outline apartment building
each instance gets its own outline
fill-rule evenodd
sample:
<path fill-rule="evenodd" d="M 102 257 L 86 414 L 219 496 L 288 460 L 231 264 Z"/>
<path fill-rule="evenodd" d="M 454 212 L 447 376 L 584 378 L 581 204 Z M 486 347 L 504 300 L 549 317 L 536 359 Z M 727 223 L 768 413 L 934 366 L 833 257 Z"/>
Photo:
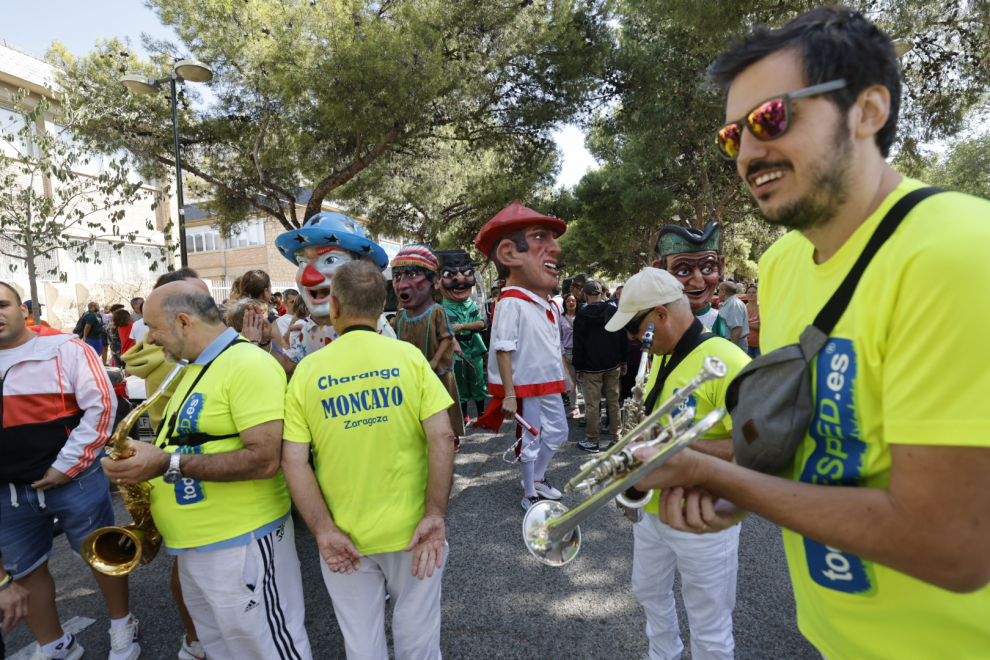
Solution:
<path fill-rule="evenodd" d="M 90 300 L 105 304 L 120 302 L 127 304 L 132 297 L 148 294 L 154 279 L 167 267 L 158 262 L 163 248 L 171 261 L 174 247 L 167 245 L 163 231 L 170 218 L 176 214 L 174 201 L 166 198 L 166 202 L 152 210 L 154 200 L 166 182 L 142 181 L 134 170 L 131 180 L 142 182 L 143 200 L 124 208 L 124 218 L 116 223 L 122 234 L 137 231 L 137 238 L 118 253 L 102 240 L 87 249 L 84 259 L 79 259 L 76 252 L 59 251 L 39 263 L 38 289 L 42 315 L 53 327 L 70 330 Z M 19 118 L 9 103 L 12 94 L 21 89 L 29 91 L 28 104 L 38 103 L 44 96 L 52 103 L 52 110 L 37 121 L 36 131 L 63 131 L 56 121 L 57 99 L 51 88 L 54 70 L 41 55 L 0 39 L 0 121 L 5 125 Z M 26 300 L 29 296 L 30 287 L 23 263 L 2 254 L 16 250 L 14 245 L 0 235 L 0 278 L 12 284 Z M 76 173 L 83 176 L 97 176 L 110 158 L 96 157 Z M 104 230 L 86 234 L 87 228 L 76 229 L 80 238 L 107 233 L 111 230 L 108 219 L 95 215 L 89 219 L 104 224 Z M 52 180 L 37 184 L 46 195 L 52 196 Z M 33 145 L 20 143 L 17 148 L 30 154 Z M 13 148 L 4 143 L 2 157 L 9 157 Z M 116 154 L 113 158 L 120 160 L 124 154 Z"/>

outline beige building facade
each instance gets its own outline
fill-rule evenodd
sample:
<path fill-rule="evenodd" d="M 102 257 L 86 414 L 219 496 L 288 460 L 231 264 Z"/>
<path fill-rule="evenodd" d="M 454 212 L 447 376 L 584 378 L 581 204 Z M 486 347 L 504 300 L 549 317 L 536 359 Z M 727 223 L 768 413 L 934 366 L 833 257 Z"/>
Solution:
<path fill-rule="evenodd" d="M 59 250 L 39 260 L 37 284 L 41 305 L 41 317 L 57 328 L 71 330 L 89 300 L 104 304 L 120 303 L 128 305 L 131 298 L 147 294 L 158 275 L 177 259 L 173 247 L 165 241 L 164 229 L 176 212 L 175 202 L 162 194 L 163 185 L 153 181 L 142 181 L 136 171 L 131 171 L 132 181 L 142 183 L 140 200 L 124 208 L 124 217 L 116 223 L 121 235 L 136 231 L 137 237 L 117 253 L 106 240 L 98 240 L 87 248 L 83 260 L 76 252 Z M 53 108 L 31 128 L 38 133 L 56 131 L 71 141 L 71 136 L 57 122 L 58 97 L 51 89 L 55 71 L 41 56 L 0 38 L 0 125 L 16 130 L 21 117 L 14 110 L 10 98 L 20 90 L 28 90 L 27 104 L 33 106 L 45 98 L 51 102 Z M 9 283 L 26 299 L 30 297 L 30 286 L 23 261 L 0 254 L 0 279 Z M 113 227 L 107 216 L 97 213 L 88 216 L 87 222 L 96 222 L 101 227 L 92 229 L 83 224 L 72 227 L 66 232 L 77 239 L 112 234 Z M 111 159 L 122 160 L 126 154 L 121 153 L 111 156 L 93 156 L 88 164 L 80 165 L 76 175 L 84 177 L 96 177 Z M 54 180 L 20 174 L 16 186 L 33 186 L 39 195 L 53 196 Z M 14 157 L 21 153 L 32 155 L 36 147 L 30 144 L 0 142 L 0 157 Z M 0 251 L 10 254 L 18 250 L 9 237 L 0 232 Z M 163 197 L 164 202 L 153 208 L 156 197 Z M 166 257 L 165 264 L 159 262 L 163 250 Z"/>

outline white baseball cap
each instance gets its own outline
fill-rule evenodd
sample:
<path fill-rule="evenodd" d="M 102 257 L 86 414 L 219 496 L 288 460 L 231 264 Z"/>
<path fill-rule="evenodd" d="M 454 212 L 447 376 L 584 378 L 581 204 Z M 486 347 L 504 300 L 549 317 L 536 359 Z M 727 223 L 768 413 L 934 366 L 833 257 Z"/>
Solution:
<path fill-rule="evenodd" d="M 632 277 L 625 283 L 619 303 L 618 310 L 605 326 L 606 330 L 612 332 L 621 330 L 640 312 L 677 301 L 684 295 L 683 285 L 672 275 L 665 270 L 649 267 Z"/>

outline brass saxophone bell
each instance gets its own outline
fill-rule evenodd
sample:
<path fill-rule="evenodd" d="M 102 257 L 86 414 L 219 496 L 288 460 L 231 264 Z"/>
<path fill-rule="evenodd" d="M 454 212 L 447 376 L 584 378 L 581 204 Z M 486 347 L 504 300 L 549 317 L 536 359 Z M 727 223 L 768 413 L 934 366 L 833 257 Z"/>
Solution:
<path fill-rule="evenodd" d="M 156 556 L 160 546 L 150 542 L 145 531 L 132 524 L 124 527 L 115 526 L 102 528 L 93 531 L 85 538 L 80 549 L 80 554 L 90 566 L 101 573 L 112 576 L 127 575 L 140 565 L 148 563 Z"/>

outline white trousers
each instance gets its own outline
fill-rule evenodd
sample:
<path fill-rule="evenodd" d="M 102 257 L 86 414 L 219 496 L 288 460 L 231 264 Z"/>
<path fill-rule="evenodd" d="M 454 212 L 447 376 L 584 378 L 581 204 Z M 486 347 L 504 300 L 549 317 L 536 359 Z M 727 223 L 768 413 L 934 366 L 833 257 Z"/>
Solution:
<path fill-rule="evenodd" d="M 312 653 L 304 625 L 305 613 L 300 567 L 295 545 L 293 521 L 291 517 L 280 528 L 248 544 L 228 549 L 200 552 L 192 550 L 177 556 L 177 560 L 184 601 L 194 622 L 198 636 L 211 660 L 312 660 Z"/>
<path fill-rule="evenodd" d="M 535 462 L 542 448 L 555 453 L 568 437 L 568 428 L 561 394 L 551 394 L 537 397 L 527 397 L 519 400 L 523 403 L 518 413 L 531 425 L 540 432 L 538 436 L 534 436 L 524 429 L 522 433 L 521 442 L 520 462 L 524 463 Z"/>
<path fill-rule="evenodd" d="M 333 604 L 335 616 L 343 634 L 347 660 L 389 660 L 384 624 L 385 592 L 387 587 L 393 606 L 392 630 L 396 660 L 440 660 L 441 592 L 442 568 L 435 570 L 433 576 L 420 580 L 411 574 L 413 552 L 395 551 L 361 557 L 359 570 L 349 575 L 331 572 L 324 561 L 320 562 L 325 583 Z M 445 543 L 444 558 L 445 566 L 449 549 Z"/>
<path fill-rule="evenodd" d="M 681 572 L 682 594 L 689 621 L 692 660 L 732 660 L 734 649 L 731 615 L 735 605 L 740 524 L 718 533 L 700 535 L 676 531 L 660 521 L 656 514 L 646 513 L 642 521 L 634 525 L 634 548 L 632 586 L 638 601 L 644 608 L 647 620 L 646 633 L 649 640 L 649 657 L 653 660 L 679 660 L 684 648 L 680 636 L 673 589 L 675 567 Z"/>

